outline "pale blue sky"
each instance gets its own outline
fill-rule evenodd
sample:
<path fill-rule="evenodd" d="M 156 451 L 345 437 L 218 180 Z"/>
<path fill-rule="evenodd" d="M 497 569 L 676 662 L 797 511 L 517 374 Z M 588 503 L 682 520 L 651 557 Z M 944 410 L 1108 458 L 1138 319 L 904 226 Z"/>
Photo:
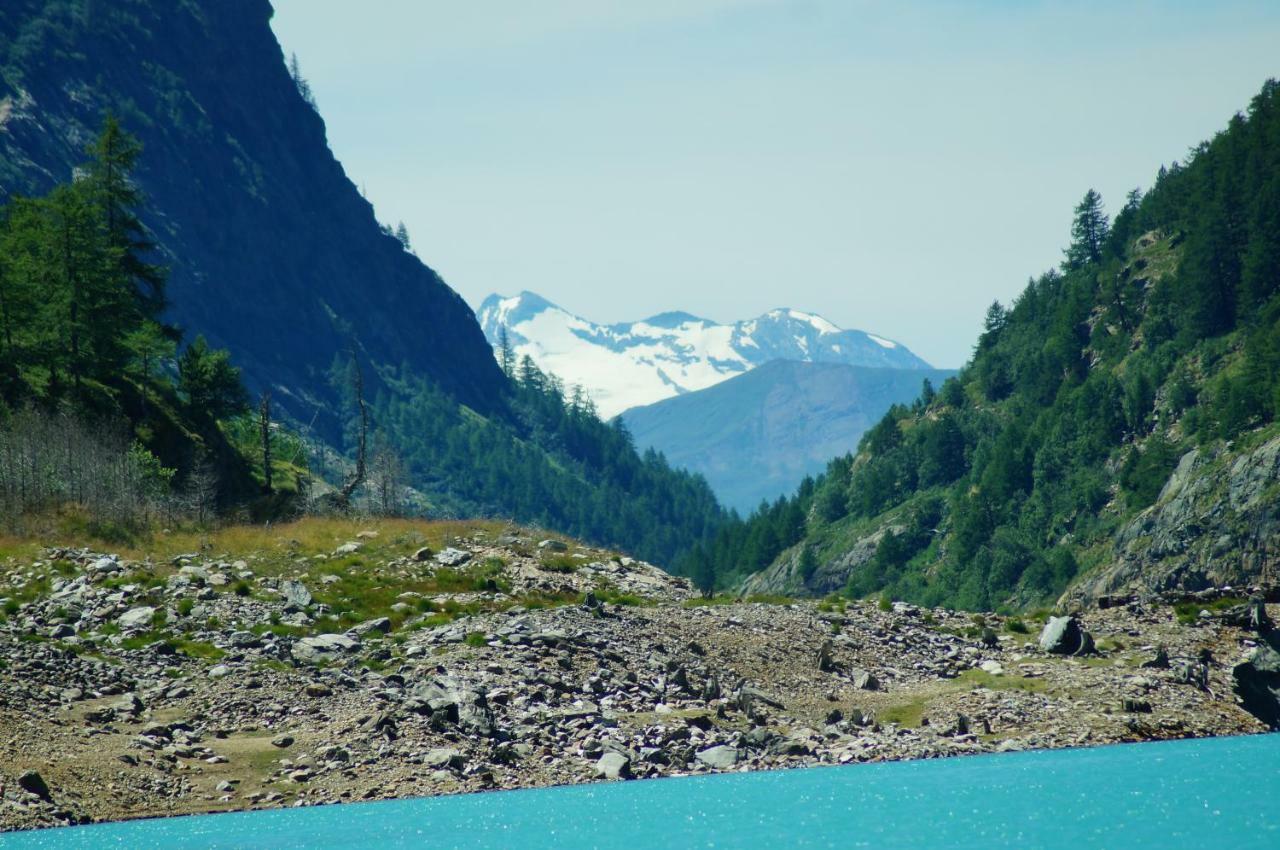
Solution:
<path fill-rule="evenodd" d="M 296 51 L 325 117 L 332 148 L 387 222 L 405 221 L 417 252 L 474 306 L 489 293 L 529 289 L 596 321 L 623 321 L 677 308 L 723 321 L 744 318 L 781 305 L 816 312 L 839 324 L 897 338 L 939 367 L 957 367 L 967 358 L 987 304 L 1013 297 L 1029 277 L 1059 261 L 1074 203 L 1092 185 L 1114 211 L 1131 186 L 1148 186 L 1156 170 L 1217 130 L 1280 68 L 1280 2 L 879 2 L 875 0 L 370 0 L 277 0 L 274 27 L 287 53 Z"/>

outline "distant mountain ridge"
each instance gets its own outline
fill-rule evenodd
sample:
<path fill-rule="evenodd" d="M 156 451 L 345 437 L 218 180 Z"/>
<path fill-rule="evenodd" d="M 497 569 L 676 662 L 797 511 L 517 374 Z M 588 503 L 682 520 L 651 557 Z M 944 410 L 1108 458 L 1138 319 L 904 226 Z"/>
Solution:
<path fill-rule="evenodd" d="M 524 292 L 514 296 L 489 295 L 476 312 L 486 338 L 496 347 L 504 326 L 517 357 L 528 355 L 542 368 L 558 375 L 571 385 L 580 384 L 595 402 L 602 416 L 608 418 L 629 409 L 706 388 L 771 361 L 786 360 L 907 369 L 929 369 L 931 365 L 896 341 L 862 331 L 842 329 L 818 315 L 785 308 L 775 309 L 756 318 L 725 324 L 677 311 L 665 312 L 634 323 L 600 324 L 580 317 L 534 293 Z"/>
<path fill-rule="evenodd" d="M 860 438 L 893 404 L 910 403 L 920 394 L 925 379 L 937 386 L 956 372 L 949 370 L 899 369 L 777 360 L 701 390 L 626 411 L 622 416 L 638 447 L 660 450 L 672 465 L 702 474 L 723 504 L 745 515 L 761 503 L 792 492 L 806 476 L 822 473 L 830 458 L 854 451 Z"/>

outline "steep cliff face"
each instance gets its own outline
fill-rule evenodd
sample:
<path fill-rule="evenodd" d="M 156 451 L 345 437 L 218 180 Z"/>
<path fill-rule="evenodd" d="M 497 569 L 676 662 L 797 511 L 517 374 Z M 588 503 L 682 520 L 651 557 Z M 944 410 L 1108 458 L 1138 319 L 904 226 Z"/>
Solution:
<path fill-rule="evenodd" d="M 253 387 L 271 386 L 294 415 L 308 420 L 330 392 L 325 374 L 336 355 L 354 348 L 369 365 L 400 367 L 429 378 L 466 405 L 486 410 L 503 380 L 470 309 L 434 272 L 379 229 L 373 212 L 327 147 L 323 120 L 299 93 L 268 23 L 273 12 L 267 0 L 209 0 L 162 3 L 151 0 L 7 0 L 0 9 L 0 195 L 41 191 L 69 178 L 108 109 L 145 145 L 136 179 L 150 200 L 144 222 L 154 231 L 170 270 L 170 320 L 231 350 Z"/>
<path fill-rule="evenodd" d="M 1234 453 L 1223 448 L 1192 450 L 1183 456 L 1154 504 L 1127 523 L 1116 536 L 1113 555 L 1106 567 L 1087 576 L 1064 595 L 1064 602 L 1089 603 L 1104 595 L 1153 592 L 1177 588 L 1190 590 L 1257 583 L 1274 584 L 1280 567 L 1280 436 L 1251 449 Z"/>

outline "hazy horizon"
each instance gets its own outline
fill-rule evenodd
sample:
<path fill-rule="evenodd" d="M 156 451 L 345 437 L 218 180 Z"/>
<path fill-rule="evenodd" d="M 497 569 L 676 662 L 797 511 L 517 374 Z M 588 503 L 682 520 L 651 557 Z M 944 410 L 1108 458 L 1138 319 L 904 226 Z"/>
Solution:
<path fill-rule="evenodd" d="M 910 4 L 704 0 L 635 5 L 567 0 L 535 7 L 506 2 L 464 7 L 399 0 L 359 8 L 330 0 L 277 0 L 274 27 L 287 55 L 296 51 L 327 123 L 330 145 L 386 223 L 406 222 L 418 254 L 475 308 L 486 295 L 530 290 L 593 321 L 613 323 L 678 309 L 727 323 L 783 306 L 820 314 L 838 325 L 896 338 L 939 368 L 965 362 L 988 303 L 1014 297 L 1028 279 L 1059 262 L 1073 206 L 1090 186 L 1114 213 L 1130 188 L 1150 186 L 1157 170 L 1218 130 L 1274 74 L 1280 10 L 1261 3 L 1185 4 Z"/>

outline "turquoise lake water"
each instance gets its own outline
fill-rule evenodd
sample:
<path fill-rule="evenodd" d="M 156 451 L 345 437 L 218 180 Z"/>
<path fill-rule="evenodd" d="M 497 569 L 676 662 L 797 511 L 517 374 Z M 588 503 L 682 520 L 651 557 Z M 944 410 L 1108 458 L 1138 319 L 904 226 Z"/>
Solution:
<path fill-rule="evenodd" d="M 753 850 L 792 848 L 1017 848 L 1023 850 L 1064 848 L 1277 850 L 1280 846 L 1280 734 L 837 767 L 668 779 L 153 820 L 0 835 L 0 848 L 322 848 L 555 848 L 743 848 Z"/>

